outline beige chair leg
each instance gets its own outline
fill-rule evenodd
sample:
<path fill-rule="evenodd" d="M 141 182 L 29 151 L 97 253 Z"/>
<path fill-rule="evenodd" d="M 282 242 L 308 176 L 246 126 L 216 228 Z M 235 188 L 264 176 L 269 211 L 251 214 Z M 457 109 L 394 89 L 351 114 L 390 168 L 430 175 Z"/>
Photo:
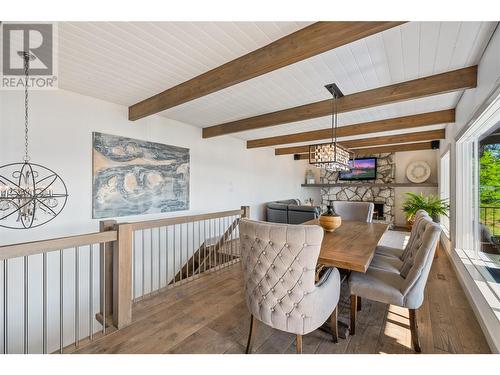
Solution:
<path fill-rule="evenodd" d="M 338 343 L 338 305 L 333 312 L 330 318 L 330 325 L 332 333 L 332 338 L 334 343 Z"/>
<path fill-rule="evenodd" d="M 413 345 L 415 352 L 419 353 L 422 351 L 421 350 L 418 333 L 418 327 L 417 323 L 416 310 L 414 309 L 409 309 L 409 316 L 410 324 L 411 336 Z"/>
<path fill-rule="evenodd" d="M 350 299 L 351 299 L 350 319 L 350 328 L 349 332 L 351 335 L 355 335 L 356 322 L 357 306 L 357 296 L 355 295 L 351 295 Z"/>
<path fill-rule="evenodd" d="M 361 297 L 358 296 L 357 299 L 357 311 L 361 311 L 362 307 L 361 306 Z"/>
<path fill-rule="evenodd" d="M 253 340 L 255 333 L 255 329 L 256 327 L 255 322 L 255 318 L 251 315 L 249 332 L 246 350 L 246 354 L 252 353 L 251 352 L 252 350 Z"/>
<path fill-rule="evenodd" d="M 302 354 L 302 335 L 296 335 L 296 353 L 298 354 Z"/>

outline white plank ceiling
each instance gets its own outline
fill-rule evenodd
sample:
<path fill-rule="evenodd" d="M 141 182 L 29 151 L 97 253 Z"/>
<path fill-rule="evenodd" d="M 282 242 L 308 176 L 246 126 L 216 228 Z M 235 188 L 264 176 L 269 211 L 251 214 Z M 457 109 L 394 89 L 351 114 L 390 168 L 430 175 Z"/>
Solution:
<path fill-rule="evenodd" d="M 163 116 L 200 127 L 205 127 L 330 98 L 324 87 L 326 83 L 336 82 L 344 94 L 348 94 L 477 64 L 497 24 L 493 22 L 410 22 L 397 27 L 327 52 L 162 112 Z M 59 87 L 112 102 L 128 106 L 153 95 L 271 42 L 308 25 L 302 22 L 213 22 L 91 23 L 64 22 L 59 24 Z M 462 94 L 458 92 L 340 114 L 339 120 L 342 125 L 427 112 L 455 107 Z M 233 134 L 242 139 L 254 139 L 328 127 L 330 119 L 326 117 Z"/>

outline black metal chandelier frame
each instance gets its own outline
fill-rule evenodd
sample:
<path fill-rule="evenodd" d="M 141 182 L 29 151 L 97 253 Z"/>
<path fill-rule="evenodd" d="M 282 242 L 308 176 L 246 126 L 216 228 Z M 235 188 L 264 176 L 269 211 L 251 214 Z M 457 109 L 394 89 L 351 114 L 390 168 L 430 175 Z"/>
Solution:
<path fill-rule="evenodd" d="M 346 170 L 350 170 L 349 161 L 349 156 L 352 155 L 354 156 L 354 152 L 339 144 L 337 140 L 338 115 L 337 100 L 345 95 L 342 92 L 334 82 L 324 86 L 332 95 L 332 106 L 331 127 L 332 129 L 331 142 L 309 145 L 309 164 L 315 165 L 317 167 L 333 171 Z"/>

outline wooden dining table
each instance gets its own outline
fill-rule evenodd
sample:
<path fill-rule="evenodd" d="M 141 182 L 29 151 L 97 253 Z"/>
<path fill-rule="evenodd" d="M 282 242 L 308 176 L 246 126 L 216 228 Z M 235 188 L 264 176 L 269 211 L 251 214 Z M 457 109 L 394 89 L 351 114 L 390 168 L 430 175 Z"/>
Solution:
<path fill-rule="evenodd" d="M 358 221 L 347 221 L 342 221 L 341 226 L 336 229 L 332 232 L 325 231 L 318 260 L 318 273 L 323 266 L 330 267 L 335 267 L 341 270 L 341 282 L 344 282 L 348 277 L 351 271 L 366 272 L 374 256 L 376 248 L 380 240 L 389 227 L 389 224 L 377 223 L 370 223 Z M 343 322 L 339 320 L 337 326 L 337 336 L 345 340 L 349 334 L 349 326 Z M 328 321 L 320 328 L 326 332 L 331 332 L 331 328 Z M 319 225 L 318 219 L 308 221 L 302 224 L 309 225 Z M 361 307 L 360 300 L 357 307 Z"/>
<path fill-rule="evenodd" d="M 324 232 L 324 236 L 318 261 L 318 264 L 330 267 L 334 267 L 351 271 L 366 272 L 374 256 L 376 248 L 380 240 L 389 227 L 389 224 L 377 223 L 371 223 L 356 221 L 347 221 L 342 221 L 342 225 L 332 232 Z M 305 222 L 306 225 L 319 225 L 318 219 Z"/>

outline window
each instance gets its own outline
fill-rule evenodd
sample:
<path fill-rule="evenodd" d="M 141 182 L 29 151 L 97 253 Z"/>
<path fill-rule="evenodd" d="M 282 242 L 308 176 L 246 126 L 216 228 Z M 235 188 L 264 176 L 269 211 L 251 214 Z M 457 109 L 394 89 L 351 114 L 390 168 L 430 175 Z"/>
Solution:
<path fill-rule="evenodd" d="M 456 142 L 456 228 L 455 249 L 457 255 L 461 258 L 470 274 L 477 284 L 491 307 L 500 305 L 500 89 L 495 99 L 491 101 L 487 107 L 464 132 Z M 500 321 L 500 311 L 497 307 L 492 309 Z"/>
<path fill-rule="evenodd" d="M 448 150 L 441 156 L 440 165 L 440 198 L 449 201 L 450 193 L 450 151 Z M 442 228 L 443 232 L 449 237 L 449 217 L 443 215 L 440 217 L 440 221 Z"/>
<path fill-rule="evenodd" d="M 478 144 L 479 149 L 478 153 L 479 159 L 478 173 L 479 181 L 478 202 L 479 200 L 479 240 L 480 242 L 478 250 L 495 263 L 500 264 L 500 122 L 494 129 L 489 131 L 485 136 L 481 138 Z M 500 283 L 500 269 L 498 277 Z"/>

